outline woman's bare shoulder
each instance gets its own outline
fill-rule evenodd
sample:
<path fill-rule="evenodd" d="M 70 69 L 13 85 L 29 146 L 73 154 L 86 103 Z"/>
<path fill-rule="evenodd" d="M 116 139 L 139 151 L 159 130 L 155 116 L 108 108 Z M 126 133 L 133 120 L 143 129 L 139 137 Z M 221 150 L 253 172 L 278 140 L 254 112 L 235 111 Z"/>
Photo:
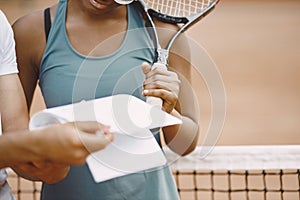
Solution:
<path fill-rule="evenodd" d="M 39 66 L 40 61 L 44 51 L 46 44 L 46 40 L 44 18 L 44 10 L 40 10 L 28 14 L 21 17 L 13 24 L 13 28 L 15 37 L 16 44 L 17 56 L 23 59 L 18 59 L 18 63 L 25 59 L 27 66 L 29 62 L 30 63 L 35 63 L 36 66 Z M 55 11 L 56 5 L 51 7 L 51 15 L 55 15 L 52 13 Z"/>
<path fill-rule="evenodd" d="M 17 21 L 13 24 L 13 28 L 15 35 L 16 39 L 23 39 L 28 40 L 32 42 L 31 40 L 45 39 L 44 18 L 44 10 L 40 10 L 28 14 L 23 16 L 16 20 Z M 56 5 L 55 5 L 51 7 L 51 16 L 52 18 L 54 14 L 56 9 Z"/>
<path fill-rule="evenodd" d="M 21 17 L 18 19 L 16 21 L 13 25 L 13 29 L 16 37 L 33 38 L 39 34 L 44 31 L 44 17 L 43 10 L 41 10 L 39 11 L 33 12 Z"/>

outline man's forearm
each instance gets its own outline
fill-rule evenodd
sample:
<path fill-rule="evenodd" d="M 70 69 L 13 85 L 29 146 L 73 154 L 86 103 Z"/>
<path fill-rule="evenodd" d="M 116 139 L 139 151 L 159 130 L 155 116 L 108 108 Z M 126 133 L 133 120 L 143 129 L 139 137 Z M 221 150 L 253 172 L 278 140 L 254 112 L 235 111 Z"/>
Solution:
<path fill-rule="evenodd" d="M 36 135 L 30 134 L 28 130 L 23 130 L 25 131 L 21 131 L 6 133 L 0 137 L 0 169 L 8 167 L 12 168 L 17 174 L 29 180 L 35 181 L 40 180 L 27 171 L 25 172 L 18 167 L 26 165 L 32 165 L 31 162 L 39 159 L 35 152 L 36 150 L 35 143 L 38 142 Z"/>
<path fill-rule="evenodd" d="M 24 163 L 30 160 L 33 160 L 35 156 L 31 148 L 33 148 L 32 144 L 33 144 L 34 137 L 30 134 L 29 135 L 27 130 L 23 130 L 25 131 L 20 131 L 8 133 L 4 133 L 0 138 L 0 168 L 7 167 L 16 164 L 20 163 Z"/>

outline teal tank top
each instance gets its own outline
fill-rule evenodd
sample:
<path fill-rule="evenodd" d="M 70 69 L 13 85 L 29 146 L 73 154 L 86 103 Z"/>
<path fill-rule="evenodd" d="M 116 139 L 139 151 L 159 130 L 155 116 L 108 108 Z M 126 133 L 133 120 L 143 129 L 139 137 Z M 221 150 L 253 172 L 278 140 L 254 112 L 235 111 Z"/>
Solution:
<path fill-rule="evenodd" d="M 84 100 L 89 100 L 117 94 L 131 94 L 143 100 L 142 89 L 144 79 L 144 75 L 141 68 L 141 63 L 145 61 L 151 63 L 153 62 L 155 55 L 149 36 L 144 26 L 143 20 L 133 4 L 127 6 L 128 25 L 126 34 L 121 46 L 113 53 L 109 55 L 101 57 L 91 57 L 82 55 L 75 50 L 69 42 L 65 27 L 67 0 L 60 0 L 58 4 L 55 16 L 48 38 L 45 51 L 41 63 L 39 77 L 39 83 L 47 108 L 78 102 Z M 41 199 L 46 200 L 118 200 L 122 199 L 159 200 L 174 200 L 179 199 L 175 182 L 168 166 L 166 166 L 120 177 L 99 183 L 95 183 L 86 164 L 82 166 L 71 166 L 70 172 L 65 179 L 56 184 L 43 184 L 41 195 Z"/>

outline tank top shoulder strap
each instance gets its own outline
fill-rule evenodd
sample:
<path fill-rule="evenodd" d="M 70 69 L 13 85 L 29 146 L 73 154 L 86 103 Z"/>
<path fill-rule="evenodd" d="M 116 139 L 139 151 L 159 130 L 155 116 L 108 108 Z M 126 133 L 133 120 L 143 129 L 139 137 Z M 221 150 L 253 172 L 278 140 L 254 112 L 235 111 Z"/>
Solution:
<path fill-rule="evenodd" d="M 48 37 L 51 26 L 51 18 L 50 11 L 50 7 L 49 7 L 45 9 L 44 12 L 44 27 L 45 31 L 46 41 L 48 40 Z"/>
<path fill-rule="evenodd" d="M 139 4 L 135 2 L 133 2 L 127 7 L 129 7 L 128 12 L 128 20 L 130 20 L 129 26 L 128 29 L 141 28 L 143 28 L 145 26 L 142 13 L 143 13 L 139 6 Z"/>
<path fill-rule="evenodd" d="M 47 42 L 49 34 L 51 27 L 52 24 L 51 19 L 50 7 L 48 7 L 44 9 L 44 29 L 45 33 L 46 41 Z M 65 0 L 61 1 L 64 2 L 64 1 Z"/>

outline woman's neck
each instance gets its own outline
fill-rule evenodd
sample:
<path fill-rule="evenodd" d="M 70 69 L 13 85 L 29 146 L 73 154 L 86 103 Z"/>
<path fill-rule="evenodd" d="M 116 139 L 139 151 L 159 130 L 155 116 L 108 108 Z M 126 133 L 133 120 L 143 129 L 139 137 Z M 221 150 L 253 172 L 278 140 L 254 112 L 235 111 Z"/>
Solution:
<path fill-rule="evenodd" d="M 112 8 L 108 7 L 105 9 L 98 10 L 89 5 L 88 1 L 78 0 L 69 0 L 68 5 L 66 23 L 66 28 L 69 40 L 74 48 L 80 53 L 84 55 L 90 55 L 95 48 L 101 44 L 101 48 L 93 52 L 93 56 L 101 56 L 110 54 L 117 50 L 121 45 L 125 37 L 126 32 L 127 28 L 127 11 L 126 6 L 116 6 Z M 99 11 L 95 15 L 94 11 Z M 112 12 L 108 12 L 109 9 Z"/>

